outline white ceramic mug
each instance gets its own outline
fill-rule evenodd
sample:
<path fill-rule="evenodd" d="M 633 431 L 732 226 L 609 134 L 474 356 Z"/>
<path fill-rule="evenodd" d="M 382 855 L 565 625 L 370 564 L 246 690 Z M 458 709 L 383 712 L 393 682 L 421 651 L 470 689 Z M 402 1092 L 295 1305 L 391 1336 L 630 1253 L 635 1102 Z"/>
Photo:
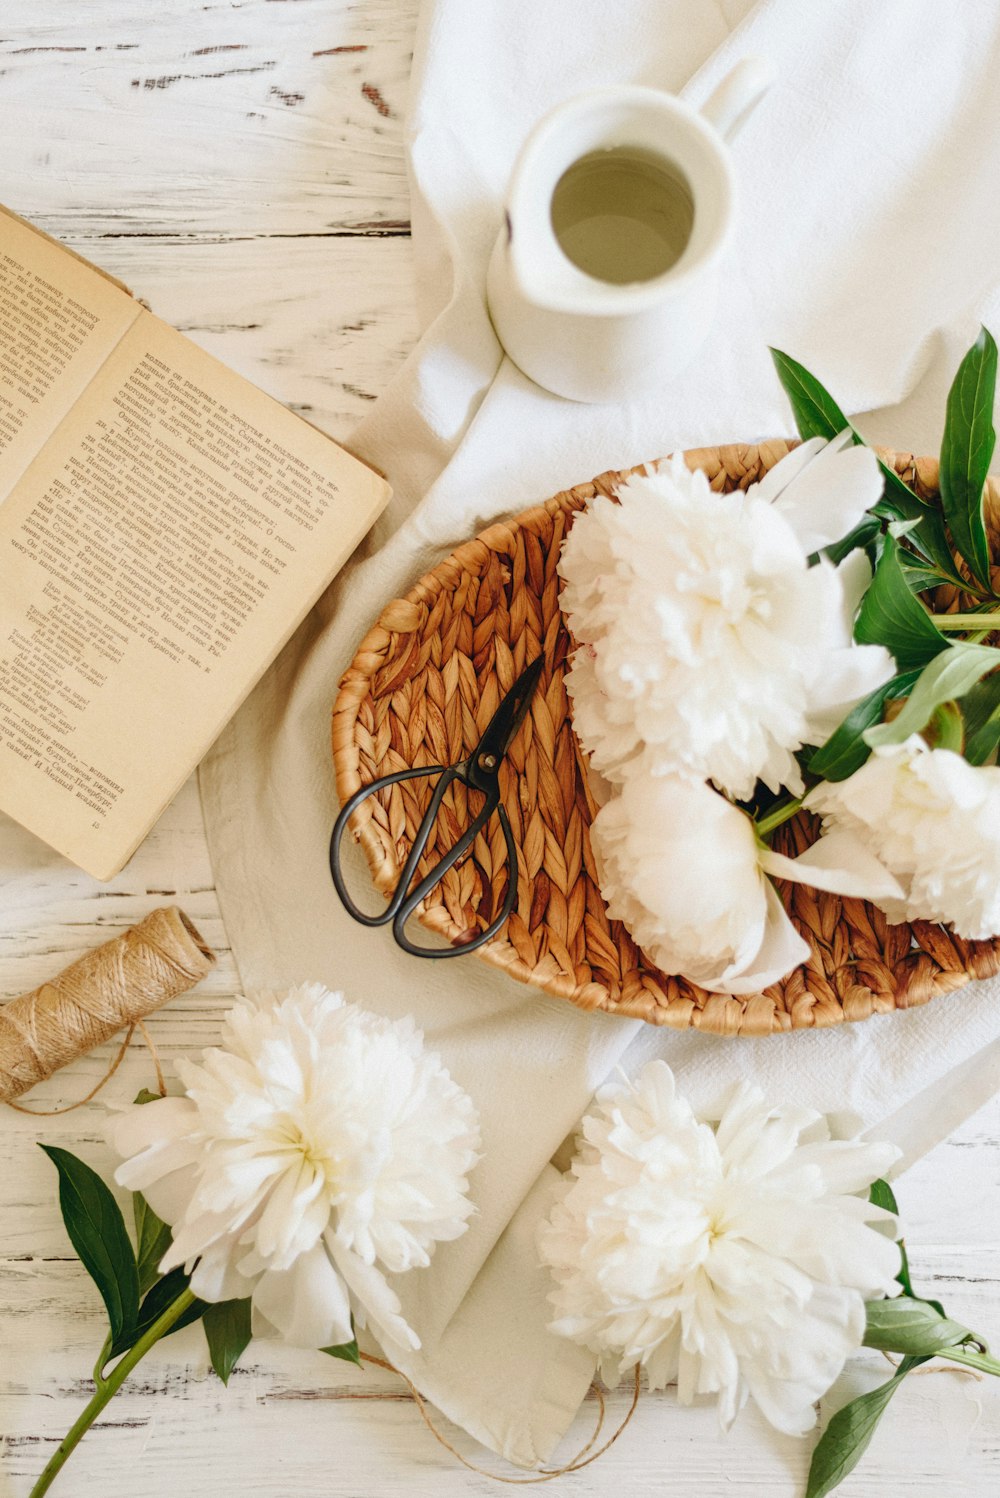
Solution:
<path fill-rule="evenodd" d="M 512 177 L 505 219 L 489 264 L 487 288 L 490 313 L 501 344 L 523 372 L 549 391 L 581 402 L 610 402 L 629 398 L 679 373 L 697 352 L 709 330 L 715 309 L 718 269 L 734 224 L 734 176 L 728 144 L 771 85 L 772 68 L 758 59 L 745 59 L 726 77 L 700 112 L 673 96 L 642 86 L 611 87 L 578 96 L 557 107 L 538 124 L 523 148 Z"/>

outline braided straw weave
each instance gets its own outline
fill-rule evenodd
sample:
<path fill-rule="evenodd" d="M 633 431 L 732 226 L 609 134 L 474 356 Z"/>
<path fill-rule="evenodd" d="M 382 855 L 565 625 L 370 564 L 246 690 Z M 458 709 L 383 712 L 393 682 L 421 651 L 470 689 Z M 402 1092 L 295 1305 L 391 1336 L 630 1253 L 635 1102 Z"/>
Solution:
<path fill-rule="evenodd" d="M 872 905 L 794 885 L 779 885 L 786 908 L 812 949 L 808 962 L 762 994 L 744 997 L 710 994 L 653 966 L 620 923 L 609 920 L 599 890 L 588 836 L 594 805 L 573 731 L 563 677 L 570 641 L 560 613 L 557 558 L 572 518 L 596 493 L 610 494 L 626 475 L 610 472 L 489 529 L 460 547 L 381 613 L 341 682 L 331 721 L 337 789 L 342 802 L 363 784 L 402 768 L 454 763 L 468 755 L 517 674 L 542 650 L 548 663 L 528 717 L 501 768 L 501 791 L 518 847 L 518 903 L 504 931 L 477 954 L 517 978 L 588 1009 L 723 1035 L 754 1035 L 829 1025 L 917 1005 L 1000 970 L 1000 942 L 968 942 L 936 924 L 890 925 Z M 449 873 L 421 908 L 421 921 L 453 942 L 483 930 L 504 899 L 507 877 L 503 838 L 495 816 L 464 861 Z M 380 892 L 391 892 L 435 783 L 433 778 L 396 785 L 359 806 L 352 823 Z M 788 451 L 790 443 L 705 449 L 685 454 L 689 466 L 705 469 L 715 490 L 730 491 L 754 483 Z M 421 874 L 457 839 L 480 802 L 458 783 L 449 792 L 421 863 Z M 886 454 L 923 497 L 936 498 L 937 461 Z M 814 820 L 802 814 L 777 832 L 774 846 L 792 855 L 815 838 Z M 1000 492 L 991 479 L 987 512 L 994 542 L 1000 531 Z M 959 597 L 940 588 L 934 607 L 957 609 Z"/>

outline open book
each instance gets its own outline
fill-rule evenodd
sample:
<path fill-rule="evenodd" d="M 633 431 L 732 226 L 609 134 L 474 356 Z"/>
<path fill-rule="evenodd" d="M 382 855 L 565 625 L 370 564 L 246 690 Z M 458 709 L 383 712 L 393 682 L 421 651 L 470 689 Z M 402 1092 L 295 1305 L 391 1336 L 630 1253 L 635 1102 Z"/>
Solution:
<path fill-rule="evenodd" d="M 0 210 L 0 808 L 98 879 L 116 874 L 385 505 L 390 489 L 378 474 L 142 308 L 124 288 L 15 216 Z"/>

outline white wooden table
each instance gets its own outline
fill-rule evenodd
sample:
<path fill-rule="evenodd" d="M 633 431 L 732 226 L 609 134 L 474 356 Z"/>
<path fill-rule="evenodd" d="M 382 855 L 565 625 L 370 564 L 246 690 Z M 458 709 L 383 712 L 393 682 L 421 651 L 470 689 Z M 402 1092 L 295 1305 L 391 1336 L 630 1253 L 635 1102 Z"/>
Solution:
<path fill-rule="evenodd" d="M 400 132 L 417 0 L 156 0 L 0 0 L 0 199 L 129 283 L 163 318 L 335 436 L 345 436 L 404 358 L 415 337 L 407 194 Z M 226 1391 L 207 1370 L 202 1332 L 194 1326 L 153 1352 L 73 1458 L 55 1491 L 80 1498 L 199 1498 L 486 1493 L 492 1485 L 457 1466 L 430 1438 L 397 1380 L 369 1370 L 361 1376 L 323 1357 L 255 1343 Z M 0 1174 L 0 1498 L 22 1498 L 83 1403 L 102 1330 L 101 1306 L 63 1233 L 51 1170 L 36 1141 L 59 1141 L 102 1169 L 111 1163 L 101 1139 L 102 1107 L 96 1103 L 63 1117 L 36 1121 L 7 1111 Z M 188 784 L 123 875 L 104 887 L 77 872 L 12 823 L 0 821 L 0 996 L 24 992 L 161 903 L 180 902 L 221 956 L 210 979 L 155 1019 L 155 1040 L 165 1058 L 212 1042 L 236 979 L 215 897 L 194 783 Z M 909 1174 L 900 1185 L 916 1279 L 957 1317 L 1000 1342 L 1000 1099 Z M 724 1441 L 710 1409 L 679 1410 L 670 1394 L 644 1398 L 629 1432 L 602 1462 L 558 1484 L 565 1494 L 795 1495 L 802 1492 L 810 1444 L 779 1437 L 749 1410 Z M 913 1376 L 895 1400 L 860 1471 L 843 1488 L 844 1497 L 994 1495 L 1000 1488 L 1000 1386 L 951 1374 Z M 62 1074 L 32 1100 L 51 1109 L 85 1094 L 109 1064 L 106 1050 Z M 150 1081 L 149 1059 L 136 1048 L 107 1091 L 122 1100 Z M 852 1391 L 885 1378 L 885 1365 L 869 1354 L 848 1378 Z M 483 1459 L 462 1433 L 450 1432 L 463 1451 Z"/>

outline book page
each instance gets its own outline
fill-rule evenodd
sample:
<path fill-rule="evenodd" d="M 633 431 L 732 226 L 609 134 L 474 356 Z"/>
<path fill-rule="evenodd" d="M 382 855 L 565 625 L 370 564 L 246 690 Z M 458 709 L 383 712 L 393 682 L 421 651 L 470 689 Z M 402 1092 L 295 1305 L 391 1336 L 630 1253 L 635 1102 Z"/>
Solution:
<path fill-rule="evenodd" d="M 0 512 L 0 806 L 88 871 L 104 879 L 118 870 L 373 521 L 390 493 L 383 479 L 328 439 L 147 313 L 142 313 Z"/>
<path fill-rule="evenodd" d="M 108 278 L 7 212 L 0 210 L 0 503 L 6 496 L 142 310 L 137 302 Z"/>

